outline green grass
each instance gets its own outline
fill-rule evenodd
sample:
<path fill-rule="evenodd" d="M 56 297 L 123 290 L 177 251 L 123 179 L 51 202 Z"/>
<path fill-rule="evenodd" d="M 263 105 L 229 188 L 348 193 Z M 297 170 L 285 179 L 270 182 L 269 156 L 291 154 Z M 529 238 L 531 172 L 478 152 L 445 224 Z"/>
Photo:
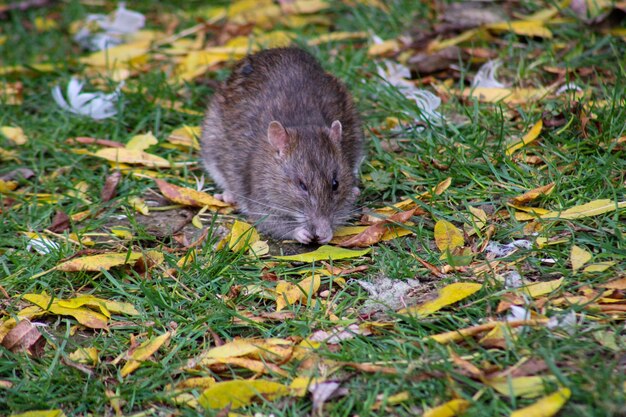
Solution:
<path fill-rule="evenodd" d="M 213 91 L 204 82 L 172 86 L 158 67 L 127 82 L 136 92 L 126 93 L 117 116 L 100 122 L 63 113 L 51 99 L 50 89 L 84 70 L 77 60 L 82 53 L 67 31 L 71 22 L 104 9 L 70 1 L 51 9 L 29 10 L 0 21 L 0 34 L 8 37 L 0 49 L 0 66 L 50 62 L 60 65 L 54 72 L 10 75 L 5 79 L 24 83 L 24 104 L 0 107 L 0 125 L 21 125 L 30 142 L 15 148 L 0 136 L 0 148 L 16 150 L 19 161 L 0 160 L 0 176 L 22 166 L 34 171 L 36 177 L 20 181 L 19 192 L 55 194 L 58 204 L 37 201 L 25 194 L 0 195 L 0 205 L 12 197 L 18 204 L 0 211 L 0 285 L 11 298 L 0 298 L 0 312 L 7 319 L 29 304 L 20 299 L 23 294 L 44 292 L 62 298 L 87 293 L 101 298 L 129 302 L 142 313 L 139 317 L 114 316 L 110 332 L 74 328 L 76 320 L 62 315 L 36 319 L 48 325 L 41 329 L 47 344 L 41 358 L 0 348 L 0 380 L 11 382 L 12 388 L 0 388 L 0 416 L 40 409 L 62 408 L 68 416 L 115 414 L 105 391 L 119 395 L 123 415 L 215 415 L 217 411 L 201 411 L 169 402 L 166 387 L 193 376 L 213 376 L 220 380 L 251 377 L 252 373 L 236 368 L 218 375 L 204 369 L 196 375 L 181 371 L 186 362 L 216 344 L 212 332 L 226 342 L 236 337 L 307 338 L 312 332 L 363 321 L 358 311 L 368 295 L 353 279 L 339 287 L 335 277 L 322 277 L 322 289 L 329 289 L 338 323 L 332 322 L 320 304 L 290 306 L 296 318 L 277 322 L 233 322 L 243 311 L 273 312 L 275 303 L 243 292 L 227 300 L 233 286 L 257 285 L 272 289 L 275 283 L 260 279 L 268 271 L 295 283 L 303 272 L 322 265 L 273 263 L 214 248 L 217 237 L 206 240 L 198 250 L 198 256 L 181 269 L 175 264 L 185 251 L 170 253 L 164 249 L 177 246 L 171 237 L 157 238 L 136 221 L 126 199 L 157 189 L 152 180 L 124 175 L 114 200 L 102 204 L 99 193 L 111 169 L 104 161 L 72 152 L 67 137 L 88 136 L 126 142 L 132 135 L 152 131 L 162 144 L 172 130 L 184 124 L 199 125 L 201 117 L 157 107 L 149 97 L 180 101 L 187 108 L 202 111 Z M 468 207 L 481 207 L 491 213 L 502 212 L 488 223 L 496 227 L 491 239 L 503 243 L 525 237 L 524 222 L 516 221 L 507 200 L 551 181 L 557 184 L 555 192 L 538 200 L 539 208 L 563 209 L 597 199 L 626 200 L 626 152 L 613 141 L 626 134 L 625 40 L 574 20 L 551 27 L 554 39 L 529 39 L 512 34 L 498 35 L 499 44 L 475 43 L 495 51 L 504 64 L 500 72 L 510 83 L 547 86 L 557 79 L 543 67 L 594 68 L 589 76 L 572 75 L 570 80 L 590 92 L 580 103 L 608 101 L 584 127 L 580 116 L 564 98 L 545 99 L 525 106 L 480 103 L 450 95 L 441 110 L 446 115 L 462 115 L 466 121 L 401 132 L 398 152 L 385 151 L 382 143 L 398 138 L 386 130 L 378 137 L 372 132 L 389 116 L 420 114 L 413 104 L 375 75 L 377 59 L 369 58 L 363 43 L 340 42 L 309 48 L 329 70 L 344 79 L 357 99 L 366 127 L 368 157 L 362 171 L 364 189 L 359 204 L 366 208 L 380 207 L 423 192 L 452 176 L 452 186 L 440 196 L 418 203 L 431 214 L 414 218 L 414 235 L 374 246 L 370 255 L 341 265 L 369 265 L 368 271 L 351 276 L 364 281 L 383 275 L 398 280 L 413 278 L 435 287 L 457 281 L 478 279 L 469 271 L 453 272 L 442 283 L 414 259 L 413 254 L 439 267 L 447 264 L 434 244 L 433 225 L 441 218 L 458 225 L 471 223 Z M 535 401 L 506 398 L 465 373 L 451 361 L 450 349 L 482 369 L 492 365 L 505 370 L 527 357 L 544 360 L 557 381 L 546 386 L 546 395 L 560 385 L 572 389 L 572 396 L 559 416 L 620 416 L 626 414 L 624 347 L 623 335 L 616 352 L 597 342 L 600 330 L 624 335 L 624 315 L 613 317 L 575 307 L 579 322 L 572 334 L 540 328 L 524 328 L 506 350 L 485 348 L 474 339 L 444 347 L 426 336 L 479 324 L 501 315 L 494 313 L 505 290 L 491 273 L 480 278 L 484 288 L 469 299 L 421 320 L 389 312 L 392 325 L 373 335 L 357 337 L 319 350 L 321 359 L 350 362 L 387 362 L 398 369 L 398 375 L 368 374 L 345 368 L 331 375 L 348 393 L 325 404 L 323 416 L 412 416 L 457 397 L 472 402 L 464 416 L 501 416 Z M 527 280 L 542 281 L 565 277 L 560 295 L 626 275 L 625 211 L 620 210 L 589 218 L 557 222 L 545 221 L 541 237 L 565 236 L 567 243 L 518 251 L 507 259 Z M 57 240 L 61 248 L 46 255 L 26 250 L 28 239 L 20 232 L 45 230 L 58 209 L 71 214 L 91 208 L 103 210 L 98 216 L 72 225 L 71 233 L 107 233 L 113 216 L 127 214 L 135 238 L 130 242 L 104 237 L 95 248 L 110 251 L 157 249 L 165 254 L 164 266 L 152 269 L 145 275 L 121 268 L 98 273 L 46 271 L 83 248 Z M 371 30 L 386 40 L 415 29 L 414 23 L 431 15 L 427 7 L 412 1 L 396 1 L 387 13 L 374 8 L 334 6 L 334 31 Z M 129 349 L 131 334 L 142 340 L 175 329 L 173 339 L 135 372 L 123 378 L 113 360 Z M 545 127 L 539 140 L 527 152 L 544 160 L 536 166 L 505 156 L 506 142 L 523 134 L 548 111 L 553 117 L 563 112 L 567 126 Z M 287 397 L 274 401 L 260 401 L 238 412 L 247 415 L 303 416 L 313 412 L 310 398 Z M 186 5 L 184 12 L 175 5 L 144 1 L 128 7 L 147 13 L 149 27 L 166 11 L 181 17 L 180 29 L 196 24 L 193 11 L 205 2 Z M 616 265 L 602 273 L 572 275 L 568 254 L 573 243 L 594 253 L 594 261 L 616 261 Z M 91 376 L 65 364 L 69 354 L 81 347 L 97 347 L 100 359 Z M 60 28 L 40 34 L 23 23 L 57 12 Z M 403 391 L 409 392 L 409 400 L 375 411 L 373 403 Z M 290 377 L 264 376 L 283 383 L 304 374 L 296 360 L 281 366 Z M 180 178 L 190 185 L 202 170 L 197 166 L 167 172 Z M 453 80 L 452 88 L 460 88 L 479 66 L 463 62 L 463 72 Z M 164 157 L 195 159 L 199 156 L 154 146 L 152 152 Z M 89 204 L 67 193 L 82 181 L 88 185 Z M 532 305 L 531 310 L 553 316 L 560 308 L 548 305 L 544 310 Z M 225 79 L 227 66 L 208 74 L 211 79 Z M 535 2 L 526 2 L 526 14 L 543 7 Z M 554 266 L 540 261 L 547 257 L 556 260 Z M 486 237 L 482 230 L 474 242 L 478 244 Z M 164 271 L 175 268 L 175 281 Z M 304 29 L 300 41 L 312 35 Z M 427 371 L 433 378 L 417 378 Z M 205 227 L 214 224 L 205 216 Z"/>

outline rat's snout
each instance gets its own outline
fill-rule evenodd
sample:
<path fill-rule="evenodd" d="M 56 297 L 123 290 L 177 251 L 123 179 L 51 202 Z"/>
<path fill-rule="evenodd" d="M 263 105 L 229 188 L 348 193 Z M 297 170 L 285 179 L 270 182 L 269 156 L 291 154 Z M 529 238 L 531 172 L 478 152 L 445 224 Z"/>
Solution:
<path fill-rule="evenodd" d="M 325 244 L 329 242 L 333 237 L 333 233 L 330 220 L 324 218 L 322 219 L 315 219 L 312 224 L 313 240 L 314 240 L 321 244 Z"/>

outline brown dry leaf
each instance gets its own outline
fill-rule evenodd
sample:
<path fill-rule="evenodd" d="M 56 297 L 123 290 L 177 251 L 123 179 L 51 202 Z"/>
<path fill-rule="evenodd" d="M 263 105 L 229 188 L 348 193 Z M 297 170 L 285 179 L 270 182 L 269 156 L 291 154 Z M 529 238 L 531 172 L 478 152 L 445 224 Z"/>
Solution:
<path fill-rule="evenodd" d="M 454 399 L 434 408 L 428 410 L 423 413 L 422 417 L 453 417 L 458 416 L 463 414 L 466 409 L 471 405 L 467 400 L 459 399 Z"/>
<path fill-rule="evenodd" d="M 462 232 L 451 223 L 443 219 L 436 222 L 434 229 L 434 234 L 436 245 L 441 252 L 451 251 L 464 245 L 464 238 Z"/>
<path fill-rule="evenodd" d="M 220 382 L 216 383 L 212 386 L 204 391 L 198 399 L 199 404 L 206 409 L 222 409 L 228 406 L 235 409 L 251 404 L 257 396 L 261 396 L 268 400 L 273 400 L 289 394 L 291 392 L 289 387 L 276 382 L 259 379 L 254 380 L 239 380 Z"/>
<path fill-rule="evenodd" d="M 108 270 L 114 267 L 128 264 L 132 265 L 143 256 L 141 253 L 133 252 L 127 252 L 123 253 L 109 253 L 87 256 L 71 259 L 60 264 L 55 267 L 56 270 L 68 272 L 85 271 L 99 271 L 102 269 Z"/>
<path fill-rule="evenodd" d="M 45 339 L 41 339 L 42 337 L 37 325 L 33 324 L 29 319 L 21 319 L 1 340 L 1 345 L 5 348 L 13 352 L 37 350 L 35 345 L 39 342 L 45 344 Z"/>
<path fill-rule="evenodd" d="M 561 388 L 560 390 L 539 400 L 535 403 L 527 407 L 513 411 L 510 416 L 513 417 L 550 417 L 556 415 L 566 402 L 567 402 L 571 395 L 570 389 L 566 388 Z"/>
<path fill-rule="evenodd" d="M 92 154 L 94 156 L 116 163 L 136 164 L 151 167 L 169 168 L 171 165 L 169 161 L 161 157 L 138 150 L 122 148 L 104 148 Z"/>
<path fill-rule="evenodd" d="M 171 332 L 165 332 L 164 334 L 145 341 L 131 353 L 129 352 L 128 360 L 120 372 L 120 376 L 124 377 L 135 371 L 140 366 L 142 361 L 148 360 L 171 336 Z"/>
<path fill-rule="evenodd" d="M 92 144 L 99 145 L 104 147 L 113 148 L 123 148 L 125 147 L 123 143 L 105 139 L 100 139 L 89 137 L 76 137 L 72 138 L 67 138 L 66 143 L 70 144 L 74 144 L 78 143 L 83 144 Z"/>
<path fill-rule="evenodd" d="M 611 289 L 624 290 L 626 289 L 626 277 L 622 277 L 622 278 L 617 279 L 604 284 L 601 284 L 602 287 Z"/>
<path fill-rule="evenodd" d="M 438 291 L 438 297 L 421 305 L 407 308 L 399 310 L 398 313 L 422 316 L 426 316 L 435 312 L 449 305 L 453 304 L 466 298 L 480 290 L 482 288 L 482 284 L 467 282 L 461 283 L 453 283 L 443 288 Z"/>
<path fill-rule="evenodd" d="M 520 141 L 510 144 L 507 148 L 505 153 L 508 156 L 512 155 L 514 152 L 532 142 L 539 136 L 542 130 L 543 126 L 543 121 L 541 118 L 529 131 Z"/>
<path fill-rule="evenodd" d="M 554 189 L 556 184 L 554 182 L 528 191 L 520 196 L 515 197 L 510 200 L 510 203 L 517 206 L 523 206 L 536 199 L 541 196 L 545 196 L 550 194 Z"/>
<path fill-rule="evenodd" d="M 160 179 L 155 179 L 156 182 L 162 194 L 169 200 L 178 204 L 189 206 L 200 207 L 209 206 L 210 209 L 215 210 L 221 207 L 227 207 L 230 205 L 206 193 L 188 188 L 176 186 Z"/>
<path fill-rule="evenodd" d="M 626 208 L 626 201 L 618 202 L 608 199 L 599 199 L 601 200 L 596 200 L 577 206 L 572 207 L 563 211 L 551 211 L 540 216 L 543 219 L 552 219 L 556 220 L 563 219 L 575 219 L 594 216 L 614 211 L 622 208 Z"/>
<path fill-rule="evenodd" d="M 321 282 L 320 275 L 316 274 L 306 278 L 295 284 L 285 281 L 278 281 L 275 291 L 276 293 L 276 311 L 280 311 L 288 305 L 292 305 L 299 301 L 306 303 L 309 297 L 311 297 L 318 292 Z"/>
<path fill-rule="evenodd" d="M 100 195 L 102 202 L 107 202 L 114 198 L 116 194 L 117 190 L 116 190 L 122 176 L 121 171 L 117 170 L 107 177 L 106 179 Z"/>
<path fill-rule="evenodd" d="M 391 224 L 402 224 L 407 222 L 415 212 L 416 208 L 407 211 L 394 214 L 390 216 L 383 221 L 370 226 L 357 235 L 350 238 L 340 243 L 340 246 L 347 247 L 367 247 L 377 243 L 383 239 L 385 235 L 390 232 L 393 233 L 389 226 Z M 398 229 L 396 235 L 400 234 Z"/>

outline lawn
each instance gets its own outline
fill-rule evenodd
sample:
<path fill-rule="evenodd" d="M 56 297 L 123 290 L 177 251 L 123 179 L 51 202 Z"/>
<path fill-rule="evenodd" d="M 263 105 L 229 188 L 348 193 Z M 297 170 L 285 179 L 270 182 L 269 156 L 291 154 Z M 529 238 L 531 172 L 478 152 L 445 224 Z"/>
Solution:
<path fill-rule="evenodd" d="M 87 23 L 90 14 L 112 15 L 118 6 L 112 2 L 66 0 L 15 11 L 4 1 L 0 8 L 0 415 L 22 416 L 498 416 L 626 416 L 626 36 L 624 3 L 586 1 L 456 2 L 351 0 L 240 1 L 132 2 L 121 45 L 102 51 L 89 51 L 106 32 L 104 18 Z M 215 88 L 228 76 L 235 60 L 255 50 L 292 44 L 306 49 L 350 88 L 362 116 L 367 147 L 357 213 L 322 249 L 260 235 L 235 209 L 211 198 L 219 191 L 201 169 L 197 140 L 203 113 Z M 82 81 L 84 93 L 106 94 L 104 108 L 94 119 L 66 91 L 71 79 Z"/>

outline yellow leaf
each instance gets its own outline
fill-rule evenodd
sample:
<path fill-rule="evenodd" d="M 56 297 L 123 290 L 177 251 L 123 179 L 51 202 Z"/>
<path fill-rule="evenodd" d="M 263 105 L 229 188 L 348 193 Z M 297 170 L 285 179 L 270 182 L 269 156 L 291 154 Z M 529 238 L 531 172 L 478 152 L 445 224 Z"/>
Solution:
<path fill-rule="evenodd" d="M 250 245 L 250 255 L 260 257 L 268 254 L 270 249 L 268 244 L 267 241 L 262 241 L 260 240 L 255 242 Z"/>
<path fill-rule="evenodd" d="M 313 276 L 306 278 L 295 284 L 284 281 L 279 281 L 276 287 L 276 311 L 280 311 L 288 305 L 292 305 L 299 301 L 305 302 L 317 292 L 321 284 L 320 275 L 315 274 Z"/>
<path fill-rule="evenodd" d="M 239 251 L 260 240 L 260 236 L 256 230 L 253 226 L 247 223 L 242 221 L 236 220 L 233 224 L 230 235 L 229 246 L 230 249 L 235 252 Z"/>
<path fill-rule="evenodd" d="M 579 269 L 592 258 L 592 254 L 589 252 L 575 245 L 573 245 L 571 249 L 570 255 L 570 259 L 572 266 L 572 271 L 575 272 Z"/>
<path fill-rule="evenodd" d="M 86 57 L 80 58 L 80 62 L 87 65 L 101 67 L 114 67 L 119 64 L 123 64 L 133 60 L 139 59 L 146 55 L 150 46 L 150 40 L 140 40 L 136 42 L 119 45 L 95 52 Z"/>
<path fill-rule="evenodd" d="M 543 282 L 539 282 L 522 287 L 518 288 L 518 291 L 522 292 L 528 295 L 533 298 L 548 294 L 557 289 L 563 284 L 564 278 Z"/>
<path fill-rule="evenodd" d="M 589 265 L 583 269 L 583 272 L 588 273 L 598 272 L 602 272 L 608 269 L 616 264 L 618 262 L 612 261 L 606 261 L 602 262 L 597 262 Z"/>
<path fill-rule="evenodd" d="M 19 184 L 15 181 L 5 181 L 1 179 L 0 180 L 0 194 L 5 193 L 5 194 L 10 192 L 16 189 L 18 185 Z"/>
<path fill-rule="evenodd" d="M 247 356 L 258 357 L 268 360 L 274 361 L 284 359 L 282 356 L 286 349 L 290 351 L 293 345 L 292 341 L 286 339 L 274 338 L 268 339 L 237 339 L 214 348 L 210 349 L 203 358 L 212 359 Z"/>
<path fill-rule="evenodd" d="M 485 227 L 486 223 L 487 223 L 488 217 L 485 211 L 479 208 L 473 207 L 474 206 L 469 206 L 469 210 L 472 215 L 472 221 L 475 227 L 480 230 Z"/>
<path fill-rule="evenodd" d="M 480 34 L 481 34 L 482 30 L 478 29 L 471 29 L 451 38 L 443 40 L 434 40 L 429 43 L 427 48 L 427 52 L 432 53 L 440 51 L 449 47 L 457 45 L 461 43 L 466 42 Z"/>
<path fill-rule="evenodd" d="M 368 38 L 369 36 L 367 32 L 331 32 L 329 33 L 320 35 L 314 38 L 310 38 L 306 43 L 310 46 L 316 46 L 321 44 L 345 40 L 364 39 Z"/>
<path fill-rule="evenodd" d="M 451 223 L 443 219 L 436 222 L 434 229 L 434 235 L 436 244 L 441 252 L 451 251 L 464 245 L 464 237 L 460 230 Z"/>
<path fill-rule="evenodd" d="M 69 359 L 75 362 L 81 363 L 89 365 L 96 365 L 99 363 L 98 350 L 92 346 L 87 348 L 80 348 L 75 351 L 69 355 Z"/>
<path fill-rule="evenodd" d="M 107 328 L 108 318 L 104 315 L 86 308 L 68 308 L 60 306 L 52 297 L 44 294 L 25 294 L 22 298 L 53 314 L 60 315 L 66 315 L 74 317 L 79 323 L 87 327 L 98 329 L 103 329 Z"/>
<path fill-rule="evenodd" d="M 152 133 L 151 131 L 146 134 L 136 135 L 131 138 L 125 146 L 125 148 L 129 150 L 144 151 L 149 147 L 158 143 L 157 139 Z"/>
<path fill-rule="evenodd" d="M 149 215 L 149 208 L 145 202 L 144 199 L 134 196 L 136 197 L 129 197 L 127 200 L 129 205 L 135 210 L 140 213 L 144 215 Z"/>
<path fill-rule="evenodd" d="M 437 298 L 419 305 L 399 310 L 398 313 L 402 314 L 406 314 L 424 316 L 431 314 L 449 305 L 453 304 L 466 298 L 480 290 L 482 288 L 482 284 L 466 282 L 449 284 L 440 290 Z"/>
<path fill-rule="evenodd" d="M 507 104 L 515 105 L 518 104 L 524 104 L 528 102 L 536 102 L 548 94 L 549 90 L 545 88 L 507 88 L 485 87 L 476 87 L 471 89 L 467 89 L 462 92 L 463 97 L 473 97 L 482 102 L 497 103 L 501 101 Z"/>
<path fill-rule="evenodd" d="M 500 378 L 487 380 L 486 383 L 500 393 L 512 397 L 535 398 L 545 394 L 547 383 L 557 380 L 554 376 L 521 376 L 523 377 L 509 378 Z"/>
<path fill-rule="evenodd" d="M 294 395 L 299 397 L 303 397 L 307 395 L 307 390 L 310 386 L 314 384 L 318 384 L 325 381 L 325 378 L 318 378 L 307 376 L 298 376 L 292 380 L 289 386 L 290 390 L 292 391 L 292 395 Z"/>
<path fill-rule="evenodd" d="M 65 413 L 59 409 L 54 410 L 40 410 L 24 412 L 24 413 L 13 414 L 9 417 L 66 417 Z"/>
<path fill-rule="evenodd" d="M 563 211 L 552 211 L 542 215 L 541 218 L 548 219 L 575 219 L 594 216 L 614 211 L 620 208 L 626 208 L 626 201 L 618 202 L 608 199 L 602 199 L 600 200 L 596 200 L 577 206 L 572 207 Z"/>
<path fill-rule="evenodd" d="M 56 266 L 55 269 L 61 271 L 69 272 L 80 271 L 99 271 L 102 269 L 109 270 L 110 268 L 127 264 L 133 264 L 142 257 L 142 253 L 133 252 L 129 253 L 109 253 L 82 257 L 71 259 Z"/>
<path fill-rule="evenodd" d="M 570 389 L 566 388 L 561 388 L 560 390 L 543 398 L 531 405 L 515 411 L 511 413 L 511 417 L 550 417 L 555 415 L 569 399 L 571 395 Z"/>
<path fill-rule="evenodd" d="M 166 198 L 178 204 L 199 207 L 209 206 L 214 208 L 219 207 L 225 207 L 229 205 L 206 193 L 188 188 L 180 187 L 159 179 L 154 179 L 161 192 Z"/>
<path fill-rule="evenodd" d="M 111 313 L 121 313 L 129 315 L 138 315 L 139 313 L 132 304 L 128 303 L 102 299 L 91 295 L 83 295 L 65 300 L 59 300 L 58 304 L 63 307 L 72 308 L 78 308 L 84 305 L 99 309 L 105 316 L 110 317 Z"/>
<path fill-rule="evenodd" d="M 422 417 L 453 417 L 457 416 L 461 414 L 468 408 L 470 404 L 468 401 L 461 399 L 454 399 L 434 408 L 428 410 L 423 413 Z"/>
<path fill-rule="evenodd" d="M 127 240 L 132 240 L 133 236 L 132 232 L 127 228 L 122 226 L 111 227 L 111 233 L 117 237 Z"/>
<path fill-rule="evenodd" d="M 539 20 L 518 20 L 520 21 L 503 22 L 487 24 L 485 27 L 496 32 L 501 32 L 510 31 L 522 36 L 539 37 L 550 39 L 552 35 L 551 31 L 545 26 L 543 21 Z"/>
<path fill-rule="evenodd" d="M 198 399 L 198 402 L 206 409 L 221 409 L 229 405 L 235 409 L 251 404 L 255 397 L 260 396 L 272 400 L 286 395 L 290 393 L 289 388 L 282 384 L 265 380 L 257 379 L 255 380 L 236 380 L 217 383 L 204 391 Z"/>
<path fill-rule="evenodd" d="M 91 155 L 113 162 L 119 163 L 138 164 L 150 167 L 161 167 L 165 168 L 170 167 L 170 162 L 163 158 L 156 155 L 150 154 L 142 151 L 123 148 L 105 148 L 99 150 Z"/>
<path fill-rule="evenodd" d="M 519 149 L 534 141 L 538 137 L 541 132 L 543 127 L 543 122 L 541 118 L 520 141 L 512 144 L 507 147 L 506 151 L 506 155 L 509 156 Z"/>
<path fill-rule="evenodd" d="M 532 201 L 541 196 L 549 195 L 553 191 L 555 186 L 554 182 L 550 183 L 550 184 L 533 189 L 526 192 L 520 196 L 515 197 L 510 200 L 510 204 L 515 205 L 524 205 L 531 201 Z"/>
<path fill-rule="evenodd" d="M 281 3 L 282 10 L 286 13 L 293 14 L 309 14 L 316 13 L 329 8 L 330 6 L 329 2 L 320 0 L 294 0 L 287 2 Z"/>
<path fill-rule="evenodd" d="M 22 145 L 27 143 L 28 139 L 21 127 L 2 126 L 0 129 L 0 133 L 3 135 L 15 145 Z"/>
<path fill-rule="evenodd" d="M 58 23 L 57 21 L 50 18 L 46 18 L 39 16 L 35 18 L 34 22 L 35 28 L 36 28 L 38 32 L 42 32 L 57 28 L 58 27 Z"/>
<path fill-rule="evenodd" d="M 368 56 L 373 57 L 395 52 L 400 49 L 400 45 L 399 41 L 395 39 L 390 39 L 392 40 L 387 40 L 379 44 L 372 44 L 368 49 Z"/>
<path fill-rule="evenodd" d="M 355 250 L 350 250 L 338 247 L 324 245 L 314 251 L 297 255 L 283 256 L 276 256 L 277 259 L 300 262 L 312 262 L 322 260 L 337 260 L 360 257 L 370 252 L 371 249 Z"/>
<path fill-rule="evenodd" d="M 170 332 L 166 332 L 166 333 L 151 339 L 145 341 L 131 354 L 130 358 L 121 370 L 120 373 L 122 377 L 128 375 L 138 368 L 141 364 L 141 361 L 145 361 L 149 358 L 170 338 L 171 334 Z"/>
<path fill-rule="evenodd" d="M 200 150 L 200 146 L 198 140 L 201 134 L 201 130 L 200 126 L 193 126 L 183 125 L 183 126 L 173 131 L 172 132 L 167 139 L 171 143 L 182 146 L 186 148 L 191 148 L 196 150 Z"/>

